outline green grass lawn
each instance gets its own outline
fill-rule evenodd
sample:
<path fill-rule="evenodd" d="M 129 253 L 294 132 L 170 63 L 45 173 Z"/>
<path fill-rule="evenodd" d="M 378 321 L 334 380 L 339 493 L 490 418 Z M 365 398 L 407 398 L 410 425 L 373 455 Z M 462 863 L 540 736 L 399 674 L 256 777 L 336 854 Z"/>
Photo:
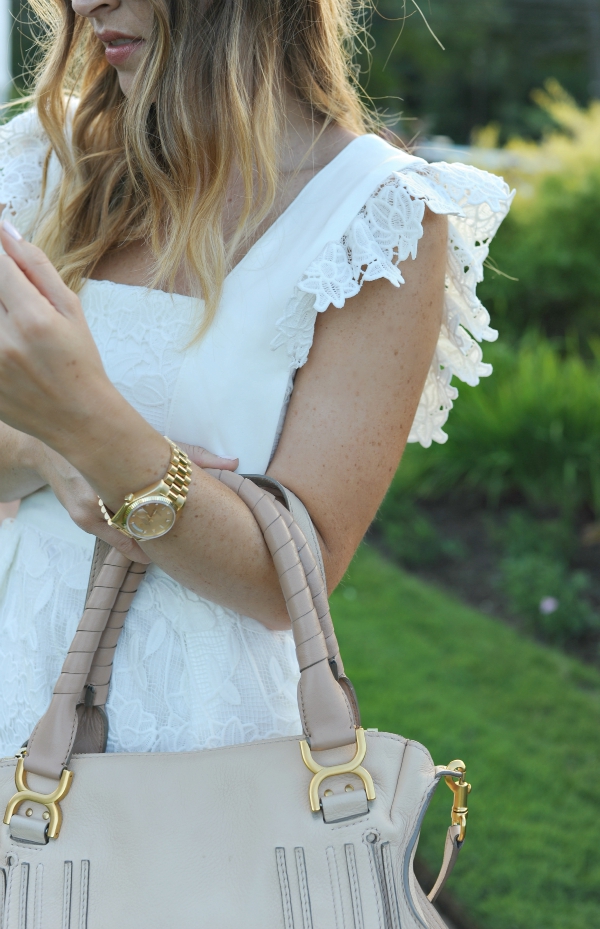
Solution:
<path fill-rule="evenodd" d="M 346 669 L 357 690 L 365 726 L 398 733 L 426 744 L 437 764 L 461 757 L 467 764 L 467 778 L 472 784 L 468 839 L 448 888 L 481 929 L 591 929 L 600 923 L 600 673 L 556 651 L 525 639 L 513 630 L 409 576 L 380 557 L 372 548 L 361 548 L 344 581 L 332 597 L 332 610 Z M 419 851 L 429 867 L 438 871 L 451 802 L 451 792 L 441 784 L 427 817 Z"/>

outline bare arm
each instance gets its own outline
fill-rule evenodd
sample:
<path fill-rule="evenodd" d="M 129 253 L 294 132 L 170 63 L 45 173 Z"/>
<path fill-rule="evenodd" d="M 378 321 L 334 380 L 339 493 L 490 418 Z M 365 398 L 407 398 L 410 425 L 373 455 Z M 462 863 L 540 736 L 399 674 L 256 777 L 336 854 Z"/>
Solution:
<path fill-rule="evenodd" d="M 300 372 L 279 448 L 269 472 L 301 497 L 311 513 L 321 535 L 330 587 L 338 582 L 380 502 L 401 456 L 438 336 L 442 307 L 446 241 L 446 221 L 428 213 L 417 259 L 402 265 L 406 283 L 398 291 L 386 281 L 369 283 L 341 310 L 330 309 L 319 318 L 309 362 Z M 4 232 L 1 241 L 14 260 L 0 258 L 0 299 L 6 308 L 0 320 L 0 417 L 14 427 L 36 437 L 67 459 L 114 511 L 128 492 L 157 480 L 166 470 L 170 454 L 165 442 L 108 382 L 77 301 L 34 246 L 11 242 Z M 178 581 L 205 597 L 258 620 L 272 628 L 284 628 L 289 624 L 272 562 L 253 517 L 233 493 L 196 467 L 188 500 L 174 529 L 166 536 L 142 546 L 148 557 Z M 90 509 L 89 516 L 76 521 L 89 531 L 99 535 L 97 510 Z"/>
<path fill-rule="evenodd" d="M 307 363 L 298 373 L 283 434 L 269 473 L 295 492 L 310 510 L 321 537 L 329 590 L 337 586 L 385 495 L 403 453 L 438 338 L 442 316 L 448 221 L 427 211 L 417 259 L 404 262 L 401 269 L 406 283 L 397 291 L 386 279 L 369 283 L 341 309 L 331 307 L 317 318 L 314 342 Z"/>

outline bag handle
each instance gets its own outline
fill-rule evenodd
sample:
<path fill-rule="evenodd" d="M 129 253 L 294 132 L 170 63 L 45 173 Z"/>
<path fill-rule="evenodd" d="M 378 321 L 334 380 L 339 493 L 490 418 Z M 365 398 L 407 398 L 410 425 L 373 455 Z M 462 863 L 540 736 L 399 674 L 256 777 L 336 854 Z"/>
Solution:
<path fill-rule="evenodd" d="M 304 567 L 327 646 L 329 662 L 335 677 L 341 682 L 353 706 L 356 724 L 360 726 L 360 714 L 354 690 L 350 681 L 346 678 L 337 640 L 329 609 L 322 554 L 314 526 L 306 508 L 298 497 L 274 479 L 263 475 L 244 475 L 248 480 L 272 494 L 277 508 L 291 531 Z M 99 688 L 100 668 L 111 666 L 119 635 L 101 641 L 87 681 L 86 706 L 103 707 L 107 698 L 108 689 L 103 683 Z M 101 752 L 105 750 L 107 734 L 107 721 L 84 711 L 79 718 L 78 730 L 74 752 Z M 110 548 L 108 543 L 97 539 L 91 569 L 86 602 L 98 573 Z M 299 526 L 306 541 L 305 545 L 296 531 L 295 523 Z M 317 563 L 318 571 L 314 571 L 313 561 Z M 108 624 L 115 628 L 114 620 Z"/>
<path fill-rule="evenodd" d="M 316 577 L 310 573 L 311 569 L 308 563 L 304 565 L 306 570 L 328 648 L 329 660 L 335 675 L 336 668 L 340 678 L 344 677 L 343 665 L 333 625 L 327 604 L 318 604 L 318 597 L 324 595 L 327 600 L 326 577 L 321 550 L 312 520 L 302 501 L 292 492 L 270 476 L 250 474 L 243 476 L 273 495 L 276 505 L 286 520 L 286 510 L 290 513 L 302 531 L 309 549 L 318 566 L 321 583 L 317 583 Z M 95 546 L 86 598 L 86 602 L 97 575 L 110 548 L 109 544 L 98 539 Z M 93 700 L 94 706 L 103 705 L 96 695 Z M 293 523 L 289 523 L 290 532 L 294 532 Z M 306 556 L 299 552 L 303 561 Z M 218 473 L 209 471 L 213 477 Z"/>
<path fill-rule="evenodd" d="M 320 546 L 313 522 L 305 506 L 295 494 L 271 477 L 264 475 L 243 475 L 248 479 L 269 492 L 275 499 L 275 504 L 288 525 L 296 544 L 307 575 L 323 632 L 328 648 L 329 661 L 335 676 L 337 672 L 338 679 L 344 679 L 344 669 L 334 628 L 329 609 L 325 570 Z M 309 560 L 309 552 L 318 566 L 318 574 L 312 574 L 312 564 Z M 307 545 L 305 549 L 296 531 L 296 525 L 300 529 Z M 357 700 L 352 689 L 353 701 Z M 324 597 L 325 602 L 321 602 L 320 597 Z"/>
<path fill-rule="evenodd" d="M 301 675 L 298 690 L 298 702 L 305 735 L 314 751 L 355 744 L 358 710 L 352 686 L 345 676 L 333 628 L 323 578 L 304 535 L 294 518 L 271 494 L 244 476 L 227 471 L 207 471 L 237 494 L 246 503 L 258 522 L 274 561 L 290 617 Z M 93 580 L 83 615 L 54 691 L 50 706 L 33 731 L 24 761 L 25 771 L 59 780 L 76 745 L 82 705 L 102 706 L 106 702 L 116 644 L 127 613 L 145 570 L 145 565 L 133 562 L 112 548 L 102 560 L 103 547 L 97 546 L 92 567 Z"/>
<path fill-rule="evenodd" d="M 77 706 L 85 703 L 86 686 L 94 658 L 113 640 L 115 645 L 133 598 L 145 573 L 145 566 L 129 560 L 114 548 L 110 548 L 100 568 L 87 600 L 83 614 L 56 684 L 48 710 L 36 725 L 28 742 L 24 765 L 26 771 L 59 781 L 73 751 L 79 720 Z M 107 695 L 112 662 L 100 671 L 97 696 Z"/>

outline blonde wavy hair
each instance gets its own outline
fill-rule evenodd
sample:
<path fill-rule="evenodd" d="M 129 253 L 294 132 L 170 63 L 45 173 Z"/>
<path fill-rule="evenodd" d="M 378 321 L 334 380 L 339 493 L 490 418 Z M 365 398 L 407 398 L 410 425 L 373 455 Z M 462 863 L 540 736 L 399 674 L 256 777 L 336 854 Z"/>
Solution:
<path fill-rule="evenodd" d="M 212 0 L 205 10 L 197 0 L 148 0 L 155 12 L 152 36 L 130 92 L 126 98 L 88 21 L 74 13 L 69 0 L 29 0 L 34 13 L 44 27 L 43 58 L 36 79 L 34 97 L 42 124 L 63 169 L 61 184 L 35 230 L 35 241 L 46 251 L 68 285 L 77 291 L 106 253 L 130 241 L 148 241 L 156 261 L 151 285 L 173 289 L 177 270 L 183 266 L 197 292 L 206 302 L 202 331 L 214 316 L 222 286 L 237 248 L 255 232 L 273 205 L 279 184 L 278 150 L 283 128 L 285 87 L 291 88 L 323 128 L 332 121 L 361 135 L 373 126 L 353 77 L 353 56 L 362 5 L 352 0 Z M 225 246 L 222 223 L 228 181 L 234 166 L 240 172 L 245 192 L 244 207 L 232 240 Z M 73 113 L 68 100 L 79 99 Z"/>

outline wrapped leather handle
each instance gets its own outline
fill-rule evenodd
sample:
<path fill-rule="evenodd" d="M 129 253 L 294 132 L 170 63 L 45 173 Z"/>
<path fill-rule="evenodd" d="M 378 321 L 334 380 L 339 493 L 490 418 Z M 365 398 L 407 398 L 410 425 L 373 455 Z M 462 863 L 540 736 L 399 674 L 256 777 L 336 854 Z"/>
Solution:
<path fill-rule="evenodd" d="M 344 678 L 344 670 L 337 640 L 328 607 L 328 602 L 322 603 L 320 597 L 324 596 L 327 602 L 326 578 L 322 556 L 316 532 L 307 509 L 299 498 L 273 478 L 265 475 L 248 474 L 243 476 L 258 486 L 268 491 L 274 498 L 276 506 L 287 521 L 293 536 L 295 531 L 295 523 L 299 527 L 306 541 L 306 548 L 295 538 L 301 559 L 305 568 L 327 645 L 330 663 L 340 678 Z M 86 602 L 99 571 L 110 549 L 110 544 L 97 539 L 90 574 L 90 579 L 86 596 Z M 311 555 L 319 570 L 317 575 L 313 574 Z M 102 705 L 97 695 L 94 699 L 94 705 Z M 207 470 L 215 478 L 219 472 Z M 288 520 L 288 510 L 294 520 Z"/>
<path fill-rule="evenodd" d="M 355 744 L 355 726 L 359 724 L 358 709 L 351 684 L 345 677 L 331 618 L 324 580 L 302 530 L 292 515 L 272 494 L 244 476 L 227 471 L 207 471 L 237 494 L 247 505 L 259 524 L 274 561 L 290 617 L 301 675 L 298 692 L 298 702 L 305 735 L 315 751 Z M 84 719 L 83 706 L 103 707 L 107 698 L 115 648 L 129 608 L 145 571 L 144 565 L 130 561 L 114 549 L 101 542 L 95 549 L 89 591 L 83 616 L 57 682 L 49 709 L 36 726 L 29 741 L 25 769 L 32 773 L 58 780 L 73 750 L 103 751 L 101 726 L 93 715 Z"/>
<path fill-rule="evenodd" d="M 351 683 L 335 666 L 330 665 L 329 648 L 333 650 L 333 660 L 343 669 L 333 629 L 325 585 L 300 527 L 290 514 L 273 499 L 273 495 L 259 488 L 249 479 L 228 471 L 208 471 L 237 493 L 248 506 L 262 531 L 275 565 L 290 618 L 301 675 L 298 690 L 299 709 L 305 735 L 314 751 L 356 744 L 355 727 L 360 724 L 357 703 Z M 309 571 L 305 571 L 301 555 L 305 557 Z M 311 579 L 318 592 L 315 596 L 311 589 Z M 329 647 L 325 634 L 329 633 Z"/>

